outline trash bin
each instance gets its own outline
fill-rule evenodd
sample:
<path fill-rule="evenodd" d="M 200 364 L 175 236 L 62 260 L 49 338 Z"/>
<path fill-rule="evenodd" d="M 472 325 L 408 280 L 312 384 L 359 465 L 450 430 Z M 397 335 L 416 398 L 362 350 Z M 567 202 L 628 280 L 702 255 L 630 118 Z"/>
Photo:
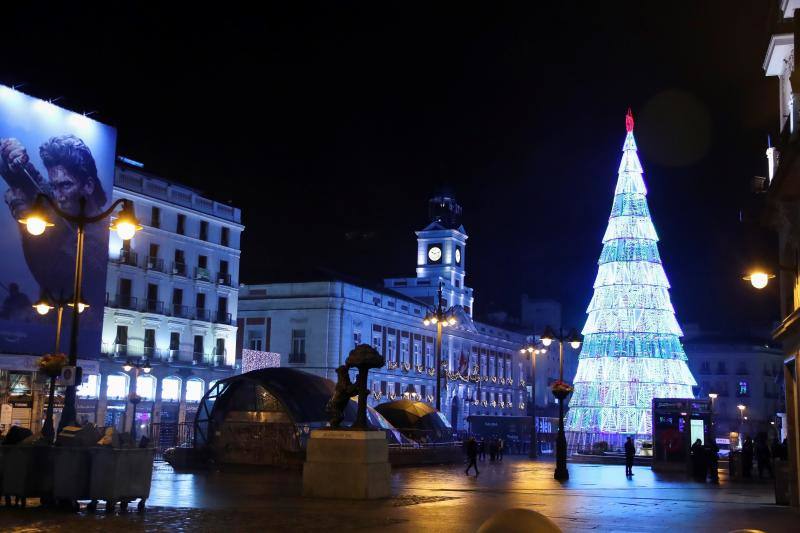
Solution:
<path fill-rule="evenodd" d="M 120 502 L 122 511 L 126 510 L 129 502 L 136 499 L 140 500 L 138 506 L 139 511 L 144 511 L 145 501 L 149 496 L 152 474 L 154 448 L 115 449 L 108 447 L 91 448 L 91 460 L 89 497 L 94 500 L 105 500 L 107 513 L 113 509 L 116 502 Z"/>
<path fill-rule="evenodd" d="M 4 457 L 3 494 L 7 497 L 13 496 L 20 498 L 22 506 L 26 505 L 25 499 L 30 497 L 51 498 L 53 486 L 53 446 L 22 445 L 4 447 Z"/>
<path fill-rule="evenodd" d="M 54 447 L 53 452 L 54 469 L 53 474 L 53 495 L 56 500 L 69 500 L 73 506 L 77 508 L 77 500 L 89 499 L 91 464 L 90 447 Z"/>

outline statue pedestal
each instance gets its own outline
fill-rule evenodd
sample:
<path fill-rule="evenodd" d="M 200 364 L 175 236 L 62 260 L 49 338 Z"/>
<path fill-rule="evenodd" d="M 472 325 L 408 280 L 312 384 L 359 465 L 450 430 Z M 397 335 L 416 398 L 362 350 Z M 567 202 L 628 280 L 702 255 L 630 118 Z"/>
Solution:
<path fill-rule="evenodd" d="M 390 465 L 388 461 L 388 446 L 384 431 L 338 430 L 313 430 L 307 445 L 306 460 L 303 470 L 303 495 L 309 497 L 352 499 L 370 499 L 390 497 Z"/>

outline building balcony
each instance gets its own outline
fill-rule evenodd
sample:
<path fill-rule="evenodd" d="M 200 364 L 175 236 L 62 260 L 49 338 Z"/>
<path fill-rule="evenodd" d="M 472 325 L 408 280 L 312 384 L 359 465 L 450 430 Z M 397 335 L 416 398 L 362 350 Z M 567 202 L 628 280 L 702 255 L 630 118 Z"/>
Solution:
<path fill-rule="evenodd" d="M 164 261 L 162 258 L 147 256 L 145 262 L 145 269 L 164 273 L 165 271 Z"/>
<path fill-rule="evenodd" d="M 178 304 L 173 303 L 170 310 L 171 312 L 171 316 L 179 318 L 189 318 L 189 309 L 186 305 Z"/>
<path fill-rule="evenodd" d="M 173 262 L 171 270 L 172 275 L 182 276 L 183 277 L 187 277 L 187 264 L 180 262 Z"/>
<path fill-rule="evenodd" d="M 109 302 L 109 306 L 121 309 L 137 310 L 138 302 L 137 298 L 129 295 L 123 294 L 116 294 L 114 301 Z"/>
<path fill-rule="evenodd" d="M 214 315 L 213 319 L 214 323 L 231 325 L 232 323 L 231 313 L 223 311 L 217 311 Z"/>
<path fill-rule="evenodd" d="M 194 319 L 200 321 L 211 322 L 211 314 L 212 314 L 210 309 L 200 308 L 195 308 Z"/>
<path fill-rule="evenodd" d="M 143 312 L 161 314 L 165 314 L 164 309 L 164 302 L 156 300 L 151 300 L 143 300 L 141 308 L 142 313 Z"/>
<path fill-rule="evenodd" d="M 194 278 L 196 280 L 210 282 L 212 281 L 212 277 L 211 272 L 208 268 L 200 267 L 195 267 Z"/>
<path fill-rule="evenodd" d="M 230 274 L 229 273 L 225 273 L 219 272 L 216 277 L 217 281 L 217 284 L 227 286 L 232 286 L 232 278 Z"/>
<path fill-rule="evenodd" d="M 119 252 L 119 256 L 116 263 L 130 266 L 138 266 L 138 254 L 131 250 L 122 248 Z"/>
<path fill-rule="evenodd" d="M 306 353 L 290 353 L 288 356 L 288 364 L 306 364 Z"/>

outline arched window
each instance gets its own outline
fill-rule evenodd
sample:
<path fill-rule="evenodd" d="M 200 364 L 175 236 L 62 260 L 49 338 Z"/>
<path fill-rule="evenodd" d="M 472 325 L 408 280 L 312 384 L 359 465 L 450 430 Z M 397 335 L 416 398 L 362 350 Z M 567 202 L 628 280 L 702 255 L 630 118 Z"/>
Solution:
<path fill-rule="evenodd" d="M 200 402 L 204 394 L 204 383 L 202 379 L 196 378 L 192 378 L 186 381 L 186 403 L 195 403 Z"/>
<path fill-rule="evenodd" d="M 100 389 L 100 380 L 98 375 L 92 374 L 83 375 L 83 379 L 81 384 L 77 389 L 76 393 L 78 397 L 83 398 L 95 399 L 98 398 Z"/>
<path fill-rule="evenodd" d="M 155 400 L 156 384 L 156 377 L 149 375 L 141 375 L 137 378 L 136 387 L 136 392 L 138 396 L 140 396 L 143 401 L 151 401 Z"/>
<path fill-rule="evenodd" d="M 120 373 L 118 374 L 111 374 L 106 377 L 107 385 L 107 398 L 117 400 L 126 399 L 128 395 L 129 377 L 125 374 Z"/>
<path fill-rule="evenodd" d="M 162 384 L 161 397 L 162 401 L 178 402 L 180 399 L 182 380 L 178 377 L 174 376 L 170 376 L 162 379 Z"/>

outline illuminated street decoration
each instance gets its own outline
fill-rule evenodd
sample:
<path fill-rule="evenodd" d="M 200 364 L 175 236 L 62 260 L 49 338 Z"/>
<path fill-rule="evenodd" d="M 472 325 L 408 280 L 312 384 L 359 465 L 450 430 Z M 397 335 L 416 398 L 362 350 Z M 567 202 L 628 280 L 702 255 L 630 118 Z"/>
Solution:
<path fill-rule="evenodd" d="M 633 118 L 629 109 L 626 119 L 627 131 L 609 223 L 603 239 L 603 246 L 592 299 L 587 310 L 588 317 L 583 330 L 584 342 L 580 356 L 566 425 L 570 442 L 582 448 L 603 440 L 616 447 L 621 446 L 627 436 L 643 440 L 651 440 L 651 402 L 654 397 L 693 398 L 692 388 L 696 383 L 686 363 L 686 356 L 679 339 L 682 335 L 669 296 L 669 284 L 662 266 L 657 245 L 658 238 L 649 213 L 645 187 L 633 132 Z"/>

